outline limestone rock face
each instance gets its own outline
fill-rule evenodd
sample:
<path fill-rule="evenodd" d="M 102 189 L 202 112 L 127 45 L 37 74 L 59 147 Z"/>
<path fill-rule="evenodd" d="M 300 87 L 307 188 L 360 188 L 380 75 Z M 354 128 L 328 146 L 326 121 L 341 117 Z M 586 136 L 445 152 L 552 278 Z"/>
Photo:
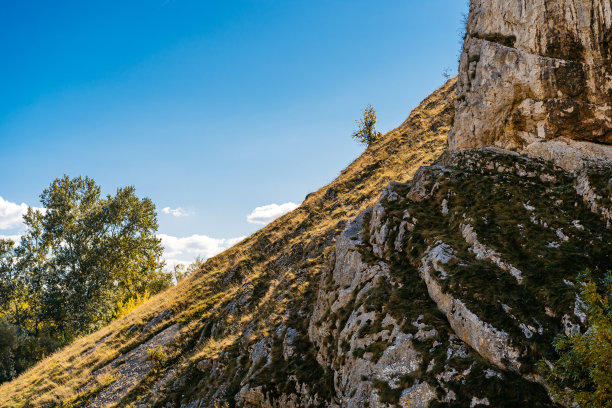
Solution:
<path fill-rule="evenodd" d="M 502 406 L 512 400 L 515 406 L 557 406 L 549 400 L 535 364 L 552 351 L 552 341 L 558 333 L 587 329 L 574 278 L 586 268 L 600 274 L 612 266 L 610 218 L 612 185 L 611 166 L 591 167 L 570 173 L 545 161 L 495 147 L 446 153 L 437 163 L 420 169 L 409 183 L 391 183 L 382 193 L 379 201 L 351 222 L 337 238 L 333 254 L 323 271 L 307 334 L 317 350 L 317 362 L 334 374 L 335 403 L 342 407 L 427 407 L 434 401 L 462 406 Z M 486 389 L 477 384 L 497 384 Z"/>
<path fill-rule="evenodd" d="M 581 160 L 609 160 L 612 155 L 612 56 L 612 4 L 607 0 L 524 0 L 518 1 L 496 0 L 475 0 L 471 3 L 465 40 L 459 68 L 458 96 L 454 129 L 449 137 L 450 150 L 459 150 L 491 146 L 527 152 L 536 157 L 546 150 L 534 145 L 560 138 L 569 139 L 573 144 L 561 143 L 578 160 L 570 166 L 581 167 Z M 597 149 L 587 146 L 594 143 L 604 145 Z"/>
<path fill-rule="evenodd" d="M 516 406 L 552 406 L 534 364 L 552 351 L 552 341 L 558 333 L 585 329 L 585 319 L 572 280 L 585 268 L 601 273 L 612 265 L 610 218 L 611 166 L 591 167 L 572 173 L 559 168 L 547 161 L 526 157 L 515 152 L 494 147 L 446 153 L 436 164 L 419 169 L 410 183 L 390 183 L 373 206 L 344 226 L 322 272 L 308 328 L 308 339 L 313 343 L 317 362 L 333 376 L 334 403 L 342 407 L 427 407 L 434 401 L 462 406 L 502 406 L 512 400 Z M 497 384 L 488 390 L 474 384 Z"/>

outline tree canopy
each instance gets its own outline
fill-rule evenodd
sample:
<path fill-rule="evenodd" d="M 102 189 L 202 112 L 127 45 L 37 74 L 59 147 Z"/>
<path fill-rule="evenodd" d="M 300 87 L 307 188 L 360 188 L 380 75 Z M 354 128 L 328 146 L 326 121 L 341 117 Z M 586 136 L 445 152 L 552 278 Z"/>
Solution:
<path fill-rule="evenodd" d="M 54 181 L 41 195 L 42 210 L 29 209 L 23 220 L 27 229 L 17 247 L 13 241 L 0 240 L 0 324 L 0 329 L 8 333 L 15 328 L 19 339 L 13 360 L 16 367 L 13 372 L 22 370 L 33 361 L 84 334 L 92 332 L 110 321 L 116 314 L 118 307 L 133 299 L 156 293 L 171 285 L 172 276 L 161 271 L 162 246 L 155 234 L 158 227 L 155 205 L 148 198 L 140 199 L 136 196 L 134 187 L 119 188 L 114 196 L 102 196 L 100 187 L 89 177 L 70 178 L 65 176 Z M 0 344 L 0 353 L 14 346 Z M 0 356 L 0 370 L 9 360 Z"/>

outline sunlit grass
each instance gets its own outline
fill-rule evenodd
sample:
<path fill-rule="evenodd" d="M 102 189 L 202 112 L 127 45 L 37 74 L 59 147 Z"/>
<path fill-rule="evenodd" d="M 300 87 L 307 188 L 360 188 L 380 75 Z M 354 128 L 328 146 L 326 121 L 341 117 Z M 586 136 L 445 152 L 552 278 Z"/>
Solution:
<path fill-rule="evenodd" d="M 68 407 L 91 394 L 93 389 L 101 389 L 117 379 L 109 372 L 94 378 L 94 372 L 146 341 L 163 328 L 178 323 L 181 329 L 172 346 L 177 349 L 174 367 L 178 372 L 203 359 L 215 359 L 225 350 L 236 345 L 239 340 L 246 344 L 271 335 L 274 326 L 288 320 L 288 310 L 296 302 L 311 302 L 322 262 L 329 255 L 330 246 L 324 243 L 342 230 L 339 221 L 351 219 L 374 203 L 390 181 L 407 182 L 420 166 L 430 164 L 444 151 L 452 117 L 455 80 L 452 80 L 421 104 L 402 125 L 371 146 L 330 184 L 309 195 L 299 208 L 275 221 L 223 253 L 209 260 L 200 271 L 182 281 L 176 286 L 158 294 L 100 330 L 75 342 L 41 361 L 14 380 L 0 386 L 0 407 L 44 407 L 60 402 Z M 166 310 L 173 312 L 168 321 L 148 332 L 141 331 L 147 323 Z M 255 303 L 232 311 L 225 311 L 226 305 L 250 292 Z M 148 385 L 164 374 L 164 366 L 146 378 Z M 256 328 L 245 337 L 244 329 L 253 322 Z M 281 271 L 274 268 L 276 264 L 287 264 Z"/>

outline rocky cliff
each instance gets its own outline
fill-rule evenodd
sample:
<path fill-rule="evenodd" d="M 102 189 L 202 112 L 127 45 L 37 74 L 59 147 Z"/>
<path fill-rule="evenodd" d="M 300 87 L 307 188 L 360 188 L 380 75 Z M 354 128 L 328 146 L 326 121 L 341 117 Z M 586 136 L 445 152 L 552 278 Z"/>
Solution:
<path fill-rule="evenodd" d="M 612 48 L 612 4 L 607 0 L 584 1 L 580 0 L 472 0 L 464 44 L 460 60 L 457 110 L 454 129 L 449 139 L 449 146 L 453 150 L 495 146 L 524 152 L 533 156 L 554 160 L 560 165 L 572 170 L 581 167 L 584 160 L 612 160 Z"/>
<path fill-rule="evenodd" d="M 578 186 L 581 181 L 549 163 L 490 148 L 445 154 L 437 164 L 421 169 L 409 184 L 393 183 L 382 193 L 380 201 L 353 221 L 337 239 L 334 254 L 323 276 L 308 333 L 319 349 L 317 356 L 321 364 L 335 369 L 335 386 L 341 406 L 470 406 L 552 406 L 535 367 L 537 360 L 553 358 L 552 339 L 558 334 L 584 329 L 584 313 L 573 282 L 577 273 L 589 268 L 599 275 L 612 267 L 611 231 L 606 226 L 606 220 L 591 211 Z M 611 181 L 610 168 L 592 169 L 591 178 Z"/>
<path fill-rule="evenodd" d="M 205 264 L 199 272 L 119 320 L 50 357 L 14 381 L 0 386 L 0 407 L 102 407 L 111 406 L 183 408 L 222 407 L 554 407 L 535 362 L 556 358 L 551 343 L 555 335 L 587 329 L 588 325 L 574 278 L 588 267 L 597 279 L 612 268 L 612 196 L 610 29 L 611 9 L 608 1 L 473 0 L 457 86 L 453 79 L 425 100 L 399 128 L 384 136 L 327 186 L 307 196 L 301 206 Z M 454 129 L 445 145 L 454 118 Z"/>

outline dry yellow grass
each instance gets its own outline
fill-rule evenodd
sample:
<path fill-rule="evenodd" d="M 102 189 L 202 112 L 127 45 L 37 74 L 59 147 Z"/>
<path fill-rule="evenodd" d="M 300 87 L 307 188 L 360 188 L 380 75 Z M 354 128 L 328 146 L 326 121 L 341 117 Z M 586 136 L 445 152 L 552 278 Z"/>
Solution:
<path fill-rule="evenodd" d="M 178 372 L 203 357 L 213 358 L 227 347 L 234 345 L 243 334 L 246 325 L 256 323 L 257 330 L 251 331 L 246 342 L 268 334 L 268 329 L 286 319 L 291 302 L 311 297 L 317 283 L 322 261 L 330 250 L 330 242 L 342 228 L 344 220 L 351 219 L 373 204 L 390 181 L 407 182 L 420 166 L 429 164 L 444 151 L 454 112 L 455 84 L 454 78 L 423 101 L 403 124 L 369 148 L 340 174 L 332 183 L 309 195 L 298 209 L 280 218 L 225 252 L 209 260 L 199 272 L 180 282 L 177 286 L 155 296 L 120 319 L 48 357 L 13 381 L 0 386 L 0 407 L 45 407 L 59 402 L 69 407 L 80 401 L 86 401 L 89 390 L 84 387 L 94 380 L 93 373 L 121 355 L 147 340 L 151 335 L 131 328 L 140 329 L 162 311 L 172 310 L 172 316 L 164 327 L 178 322 L 182 328 L 175 345 L 178 354 L 182 354 L 175 367 Z M 232 300 L 257 287 L 261 285 L 263 293 L 254 306 L 229 313 L 224 309 Z M 209 319 L 223 324 L 223 336 L 208 339 L 195 347 L 191 345 Z M 242 274 L 238 283 L 223 283 L 233 273 Z M 110 376 L 96 380 L 103 384 L 114 379 Z M 147 384 L 155 382 L 157 373 L 147 378 Z M 128 405 L 131 401 L 122 401 L 121 405 Z"/>

